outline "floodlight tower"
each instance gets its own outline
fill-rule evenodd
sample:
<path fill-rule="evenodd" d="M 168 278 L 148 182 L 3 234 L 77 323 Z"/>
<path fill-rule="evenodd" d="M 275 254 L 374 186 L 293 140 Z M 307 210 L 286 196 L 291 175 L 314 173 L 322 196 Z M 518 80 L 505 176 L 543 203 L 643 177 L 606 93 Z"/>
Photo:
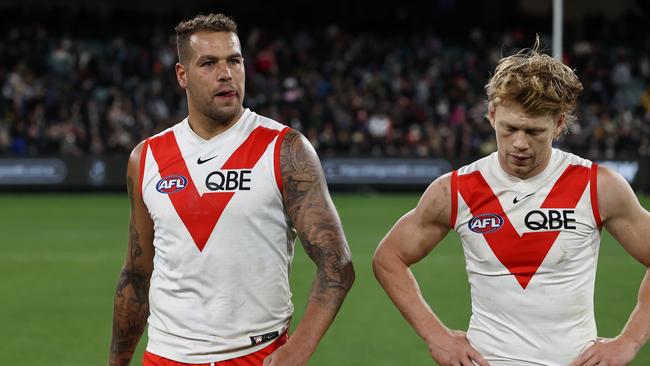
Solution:
<path fill-rule="evenodd" d="M 562 22 L 563 14 L 563 0 L 553 0 L 553 51 L 553 57 L 557 60 L 561 62 L 562 60 L 562 54 L 563 26 Z"/>

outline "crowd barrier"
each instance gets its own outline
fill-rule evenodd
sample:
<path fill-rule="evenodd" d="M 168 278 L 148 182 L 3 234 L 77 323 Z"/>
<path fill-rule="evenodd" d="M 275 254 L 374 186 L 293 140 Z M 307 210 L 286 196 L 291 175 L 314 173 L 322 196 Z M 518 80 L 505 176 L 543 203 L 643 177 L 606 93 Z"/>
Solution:
<path fill-rule="evenodd" d="M 16 158 L 0 158 L 0 190 L 4 192 L 23 191 L 124 191 L 127 156 L 112 155 L 108 156 Z M 436 178 L 467 163 L 468 161 L 440 159 L 353 158 L 324 158 L 321 163 L 331 190 L 383 189 L 398 190 L 422 190 Z M 650 157 L 627 160 L 605 160 L 597 162 L 619 172 L 637 191 L 650 192 Z"/>

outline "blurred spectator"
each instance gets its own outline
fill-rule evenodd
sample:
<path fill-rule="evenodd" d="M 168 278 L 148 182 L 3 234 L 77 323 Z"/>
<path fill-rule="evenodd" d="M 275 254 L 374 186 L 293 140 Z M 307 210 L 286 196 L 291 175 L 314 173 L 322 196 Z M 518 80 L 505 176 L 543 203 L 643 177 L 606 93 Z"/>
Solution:
<path fill-rule="evenodd" d="M 273 34 L 263 29 L 251 29 L 246 37 L 247 91 L 245 105 L 303 132 L 321 155 L 393 157 L 474 157 L 494 151 L 496 145 L 489 124 L 485 119 L 486 108 L 483 88 L 497 59 L 532 44 L 533 37 L 518 29 L 502 34 L 492 34 L 476 28 L 470 30 L 465 41 L 446 41 L 432 31 L 382 35 L 365 32 L 348 33 L 336 26 Z M 174 70 L 176 59 L 175 39 L 160 30 L 150 31 L 150 37 L 139 38 L 121 34 L 108 39 L 85 39 L 82 34 L 52 35 L 41 26 L 18 27 L 0 35 L 0 100 L 0 154 L 26 156 L 45 154 L 97 154 L 129 152 L 143 137 L 162 130 L 186 117 L 183 92 L 177 85 Z M 628 47 L 582 40 L 573 43 L 565 59 L 582 80 L 586 90 L 579 104 L 578 119 L 571 132 L 559 142 L 564 148 L 594 158 L 622 156 L 650 155 L 650 48 Z"/>

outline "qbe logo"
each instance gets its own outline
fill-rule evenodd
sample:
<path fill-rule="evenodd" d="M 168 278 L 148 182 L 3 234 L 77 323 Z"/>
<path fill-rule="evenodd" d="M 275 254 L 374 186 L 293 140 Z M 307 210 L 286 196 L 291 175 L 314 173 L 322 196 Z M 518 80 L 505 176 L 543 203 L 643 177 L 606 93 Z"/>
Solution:
<path fill-rule="evenodd" d="M 471 231 L 482 234 L 493 232 L 499 229 L 503 226 L 504 220 L 500 215 L 491 213 L 482 214 L 475 216 L 469 221 L 468 226 Z"/>
<path fill-rule="evenodd" d="M 206 188 L 212 191 L 247 191 L 251 190 L 251 170 L 222 170 L 220 171 L 214 171 L 207 176 L 205 182 Z"/>
<path fill-rule="evenodd" d="M 184 189 L 187 185 L 188 180 L 184 176 L 178 175 L 172 175 L 174 176 L 169 176 L 161 178 L 158 182 L 156 186 L 157 191 L 164 194 L 169 194 L 178 192 Z"/>
<path fill-rule="evenodd" d="M 534 210 L 529 212 L 525 217 L 525 224 L 527 228 L 534 231 L 543 230 L 556 230 L 560 229 L 569 230 L 574 230 L 578 228 L 575 225 L 576 221 L 575 214 L 575 210 L 571 209 L 556 210 L 552 209 L 546 210 Z"/>

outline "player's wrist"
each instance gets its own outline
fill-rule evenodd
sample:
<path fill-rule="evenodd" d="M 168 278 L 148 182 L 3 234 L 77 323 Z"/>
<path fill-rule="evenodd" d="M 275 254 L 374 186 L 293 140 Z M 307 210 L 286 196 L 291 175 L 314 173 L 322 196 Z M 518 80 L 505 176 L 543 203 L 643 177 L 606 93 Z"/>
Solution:
<path fill-rule="evenodd" d="M 309 337 L 304 337 L 296 332 L 290 337 L 286 344 L 282 346 L 291 349 L 292 352 L 300 356 L 300 358 L 306 361 L 310 358 L 315 351 L 317 345 L 314 341 L 309 339 Z"/>
<path fill-rule="evenodd" d="M 644 338 L 640 336 L 636 336 L 632 334 L 623 332 L 614 339 L 625 347 L 631 350 L 634 354 L 638 353 L 643 346 L 646 342 Z"/>
<path fill-rule="evenodd" d="M 452 336 L 452 332 L 448 328 L 444 327 L 437 327 L 435 328 L 431 328 L 427 333 L 422 335 L 422 337 L 428 346 L 429 350 L 432 351 L 440 347 L 441 344 L 445 343 L 444 339 L 447 339 Z"/>

